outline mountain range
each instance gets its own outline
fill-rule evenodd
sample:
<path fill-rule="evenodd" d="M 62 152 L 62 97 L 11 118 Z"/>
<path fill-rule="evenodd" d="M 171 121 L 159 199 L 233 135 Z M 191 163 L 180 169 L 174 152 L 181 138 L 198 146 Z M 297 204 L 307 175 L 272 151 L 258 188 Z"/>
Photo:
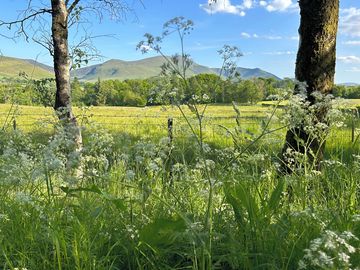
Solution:
<path fill-rule="evenodd" d="M 350 82 L 346 83 L 340 83 L 339 85 L 345 86 L 348 87 L 359 86 L 359 84 L 357 83 Z"/>
<path fill-rule="evenodd" d="M 122 80 L 127 79 L 141 79 L 158 76 L 161 71 L 161 66 L 164 62 L 164 59 L 160 56 L 133 61 L 126 61 L 113 59 L 100 64 L 78 69 L 72 72 L 72 76 L 84 81 L 94 81 L 99 78 L 104 79 L 118 79 Z M 257 77 L 280 79 L 275 75 L 260 69 L 259 68 L 251 69 L 239 67 L 238 71 L 243 79 L 257 78 Z M 189 70 L 189 76 L 205 73 L 218 74 L 220 70 L 219 68 L 212 68 L 194 63 Z"/>
<path fill-rule="evenodd" d="M 75 70 L 71 72 L 72 77 L 76 77 L 81 81 L 95 81 L 99 78 L 103 80 L 110 79 L 117 79 L 121 80 L 130 79 L 143 79 L 158 76 L 161 70 L 161 66 L 164 62 L 164 59 L 160 56 L 133 61 L 126 61 L 113 59 L 100 64 L 93 65 Z M 37 79 L 44 78 L 53 77 L 53 68 L 34 60 L 14 58 L 12 57 L 0 56 L 0 77 L 13 78 L 17 78 L 21 72 L 25 72 L 29 78 Z M 243 79 L 247 79 L 260 77 L 265 78 L 273 78 L 280 81 L 280 78 L 270 73 L 258 68 L 251 69 L 239 67 L 238 71 Z M 189 73 L 190 76 L 203 73 L 218 74 L 220 69 L 218 68 L 212 68 L 194 63 Z"/>

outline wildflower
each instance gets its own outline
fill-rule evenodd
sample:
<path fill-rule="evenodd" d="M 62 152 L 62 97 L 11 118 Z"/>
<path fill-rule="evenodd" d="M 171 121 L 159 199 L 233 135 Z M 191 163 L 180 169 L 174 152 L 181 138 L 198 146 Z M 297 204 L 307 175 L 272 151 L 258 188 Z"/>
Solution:
<path fill-rule="evenodd" d="M 210 153 L 212 149 L 211 148 L 208 144 L 205 143 L 202 145 L 204 153 Z"/>
<path fill-rule="evenodd" d="M 324 269 L 350 269 L 352 265 L 350 264 L 351 254 L 356 253 L 356 248 L 351 245 L 348 241 L 358 241 L 358 238 L 354 236 L 351 232 L 346 231 L 340 234 L 329 230 L 327 230 L 322 233 L 320 237 L 315 239 L 310 242 L 310 247 L 304 250 L 304 255 L 302 259 L 298 262 L 298 269 L 306 269 L 314 267 L 318 267 Z"/>
<path fill-rule="evenodd" d="M 10 220 L 7 214 L 0 214 L 0 221 L 6 221 L 4 222 L 10 221 Z"/>
<path fill-rule="evenodd" d="M 148 169 L 153 172 L 155 172 L 159 170 L 159 169 L 158 165 L 154 162 L 150 162 L 148 166 Z"/>
<path fill-rule="evenodd" d="M 135 177 L 135 175 L 134 171 L 130 170 L 127 170 L 125 176 L 126 179 L 129 180 L 133 180 Z"/>
<path fill-rule="evenodd" d="M 207 94 L 203 94 L 202 98 L 204 102 L 205 101 L 209 101 L 210 99 L 210 98 Z"/>
<path fill-rule="evenodd" d="M 356 222 L 360 222 L 360 214 L 356 214 L 358 215 L 353 215 L 352 220 L 352 221 Z"/>

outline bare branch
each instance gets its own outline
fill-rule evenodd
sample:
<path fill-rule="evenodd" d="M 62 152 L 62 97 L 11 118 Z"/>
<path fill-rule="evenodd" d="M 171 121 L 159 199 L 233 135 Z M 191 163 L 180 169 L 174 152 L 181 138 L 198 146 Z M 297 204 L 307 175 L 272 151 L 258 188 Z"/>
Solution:
<path fill-rule="evenodd" d="M 68 9 L 68 14 L 71 14 L 74 9 L 78 4 L 80 1 L 81 0 L 75 0 L 70 6 Z M 66 7 L 68 4 L 69 0 L 66 1 Z"/>
<path fill-rule="evenodd" d="M 18 25 L 19 26 L 19 30 L 17 32 L 24 35 L 26 40 L 28 41 L 29 37 L 25 29 L 25 23 L 28 21 L 34 20 L 35 19 L 41 15 L 46 14 L 46 13 L 51 14 L 53 10 L 45 8 L 40 8 L 42 9 L 36 10 L 34 11 L 24 17 L 23 18 L 8 22 L 7 22 L 0 20 L 0 28 L 1 26 L 5 26 L 10 30 L 14 25 Z M 27 11 L 32 9 L 29 7 L 28 7 Z M 29 6 L 31 2 L 30 0 L 29 4 Z"/>

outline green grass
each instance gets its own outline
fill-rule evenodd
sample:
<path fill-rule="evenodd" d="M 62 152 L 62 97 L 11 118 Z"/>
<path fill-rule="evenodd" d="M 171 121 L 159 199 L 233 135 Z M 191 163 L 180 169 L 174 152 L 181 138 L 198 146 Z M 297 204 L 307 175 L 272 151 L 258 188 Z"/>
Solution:
<path fill-rule="evenodd" d="M 74 111 L 77 116 L 80 123 L 86 127 L 96 124 L 99 128 L 103 128 L 112 133 L 123 133 L 138 138 L 150 139 L 154 138 L 158 139 L 168 135 L 167 124 L 168 118 L 174 118 L 174 133 L 175 137 L 182 138 L 187 136 L 190 131 L 186 122 L 177 107 L 151 106 L 149 107 L 99 107 L 75 108 Z M 13 126 L 13 118 L 16 119 L 16 123 L 17 127 L 26 132 L 44 132 L 48 133 L 53 131 L 53 124 L 58 121 L 52 108 L 37 107 L 29 106 L 12 106 L 8 104 L 0 104 L 0 123 L 7 123 L 8 129 Z M 204 121 L 204 131 L 205 141 L 212 143 L 221 147 L 230 146 L 232 143 L 232 138 L 226 129 L 232 130 L 236 124 L 236 113 L 231 105 L 209 105 L 206 110 Z M 242 127 L 256 134 L 260 132 L 261 125 L 261 121 L 265 121 L 274 108 L 260 105 L 240 106 Z M 335 148 L 340 145 L 345 145 L 351 142 L 351 123 L 349 122 L 347 127 L 337 129 L 332 132 L 328 141 L 328 149 Z M 281 119 L 282 110 L 278 108 L 278 113 L 271 123 L 270 128 L 277 128 L 281 126 L 279 122 Z M 285 134 L 285 129 L 270 135 L 274 140 L 278 140 L 278 144 L 281 145 Z M 191 121 L 196 124 L 193 114 L 184 106 L 184 111 Z M 349 100 L 352 106 L 360 104 L 360 100 Z M 356 118 L 355 126 L 360 128 L 360 124 Z"/>
<path fill-rule="evenodd" d="M 70 139 L 52 125 L 40 125 L 56 122 L 51 109 L 21 106 L 8 118 L 10 124 L 7 130 L 1 133 L 0 158 L 0 269 L 82 269 L 86 270 L 125 269 L 296 269 L 302 260 L 307 269 L 347 269 L 360 267 L 359 242 L 355 237 L 360 237 L 359 199 L 360 185 L 360 163 L 358 146 L 350 144 L 349 128 L 336 129 L 328 140 L 326 160 L 320 173 L 306 167 L 291 175 L 284 176 L 277 173 L 278 155 L 284 137 L 284 131 L 263 138 L 238 157 L 231 139 L 220 125 L 233 130 L 236 116 L 231 106 L 209 106 L 205 120 L 205 142 L 209 144 L 201 149 L 177 109 L 156 107 L 143 108 L 95 107 L 88 110 L 74 109 L 79 118 L 85 125 L 82 158 L 82 177 L 73 173 L 77 163 L 76 152 Z M 260 121 L 272 108 L 259 106 L 242 106 L 241 111 L 243 128 L 260 133 Z M 175 118 L 175 134 L 173 144 L 164 139 L 167 135 L 167 117 Z M 0 108 L 1 121 L 5 120 L 11 106 L 3 104 Z M 239 134 L 240 149 L 244 149 L 249 142 Z M 12 116 L 16 115 L 17 131 L 11 130 Z M 197 127 L 191 113 L 184 108 L 190 122 Z M 275 118 L 271 128 L 280 126 Z M 307 249 L 311 250 L 307 257 Z"/>
<path fill-rule="evenodd" d="M 157 138 L 167 136 L 167 124 L 168 118 L 174 118 L 174 130 L 175 136 L 182 136 L 189 133 L 187 125 L 178 109 L 174 107 L 151 106 L 142 108 L 132 107 L 94 107 L 82 109 L 76 107 L 74 110 L 79 120 L 83 125 L 88 126 L 92 124 L 96 124 L 100 127 L 114 133 L 126 133 L 132 136 L 143 137 L 149 138 L 153 137 Z M 19 106 L 13 107 L 7 104 L 2 104 L 0 107 L 0 123 L 8 122 L 10 128 L 12 125 L 12 118 L 15 117 L 18 128 L 24 131 L 31 132 L 36 130 L 39 132 L 52 130 L 52 126 L 56 118 L 52 108 L 48 108 L 27 106 Z M 231 138 L 226 134 L 226 130 L 221 125 L 229 128 L 234 127 L 236 115 L 231 105 L 210 105 L 207 110 L 206 116 L 204 121 L 205 127 L 205 134 L 208 141 L 215 141 L 231 143 Z M 253 130 L 259 127 L 259 117 L 265 117 L 271 108 L 259 106 L 244 106 L 242 111 L 243 123 L 248 127 Z M 188 109 L 184 107 L 185 113 L 193 117 Z"/>

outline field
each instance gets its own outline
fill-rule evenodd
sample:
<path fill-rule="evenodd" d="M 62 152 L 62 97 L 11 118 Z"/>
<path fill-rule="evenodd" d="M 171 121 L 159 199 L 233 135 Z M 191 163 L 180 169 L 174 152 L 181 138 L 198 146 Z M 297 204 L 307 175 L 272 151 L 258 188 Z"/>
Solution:
<path fill-rule="evenodd" d="M 76 108 L 75 113 L 83 126 L 84 146 L 81 155 L 59 126 L 51 108 L 0 105 L 0 122 L 4 123 L 1 135 L 0 172 L 1 178 L 0 201 L 0 269 L 94 269 L 352 269 L 360 269 L 359 243 L 360 229 L 360 162 L 356 128 L 360 126 L 357 119 L 350 115 L 344 118 L 346 126 L 332 130 L 327 141 L 325 158 L 321 169 L 307 165 L 302 156 L 293 156 L 304 165 L 291 175 L 282 175 L 278 170 L 281 165 L 278 155 L 282 146 L 286 129 L 282 121 L 285 112 L 279 108 L 271 118 L 273 106 L 240 106 L 240 115 L 230 106 L 209 105 L 199 128 L 199 122 L 186 107 L 182 107 L 183 116 L 178 108 L 157 106 L 141 108 L 107 107 Z M 173 142 L 168 139 L 168 118 L 174 119 Z M 340 105 L 349 108 L 356 107 L 360 102 L 352 99 L 351 105 Z"/>
<path fill-rule="evenodd" d="M 169 118 L 173 119 L 173 132 L 175 137 L 179 140 L 186 138 L 190 131 L 187 123 L 178 108 L 171 106 L 127 107 L 95 107 L 74 108 L 74 110 L 81 125 L 85 127 L 96 127 L 100 129 L 104 129 L 113 134 L 121 134 L 130 136 L 136 139 L 149 139 L 153 141 L 168 136 L 168 129 L 167 124 Z M 8 128 L 12 128 L 15 120 L 18 128 L 25 132 L 36 133 L 51 133 L 56 122 L 57 118 L 52 108 L 25 106 L 12 106 L 8 104 L 0 104 L 0 122 Z M 210 105 L 207 106 L 203 121 L 204 139 L 207 143 L 212 143 L 220 147 L 225 147 L 233 145 L 233 141 L 228 131 L 233 129 L 236 125 L 236 113 L 231 105 Z M 240 111 L 240 119 L 242 127 L 255 134 L 260 133 L 261 126 L 261 122 L 266 122 L 268 118 L 274 110 L 275 102 L 262 102 L 256 105 L 243 105 L 239 107 Z M 348 119 L 347 126 L 334 130 L 330 135 L 328 142 L 328 148 L 339 146 L 339 142 L 343 146 L 351 142 L 352 136 L 351 124 L 352 119 Z M 338 105 L 350 112 L 358 106 L 360 106 L 360 100 L 353 99 L 351 100 L 344 100 Z M 270 129 L 280 128 L 280 122 L 283 115 L 281 107 L 279 107 L 270 123 Z M 279 148 L 283 142 L 286 129 L 282 129 L 269 136 L 276 140 Z M 194 116 L 186 106 L 183 107 L 184 112 L 191 122 L 196 125 L 196 120 Z M 360 126 L 357 117 L 354 120 L 355 136 L 357 136 L 357 130 Z M 286 102 L 280 104 L 286 106 Z"/>

